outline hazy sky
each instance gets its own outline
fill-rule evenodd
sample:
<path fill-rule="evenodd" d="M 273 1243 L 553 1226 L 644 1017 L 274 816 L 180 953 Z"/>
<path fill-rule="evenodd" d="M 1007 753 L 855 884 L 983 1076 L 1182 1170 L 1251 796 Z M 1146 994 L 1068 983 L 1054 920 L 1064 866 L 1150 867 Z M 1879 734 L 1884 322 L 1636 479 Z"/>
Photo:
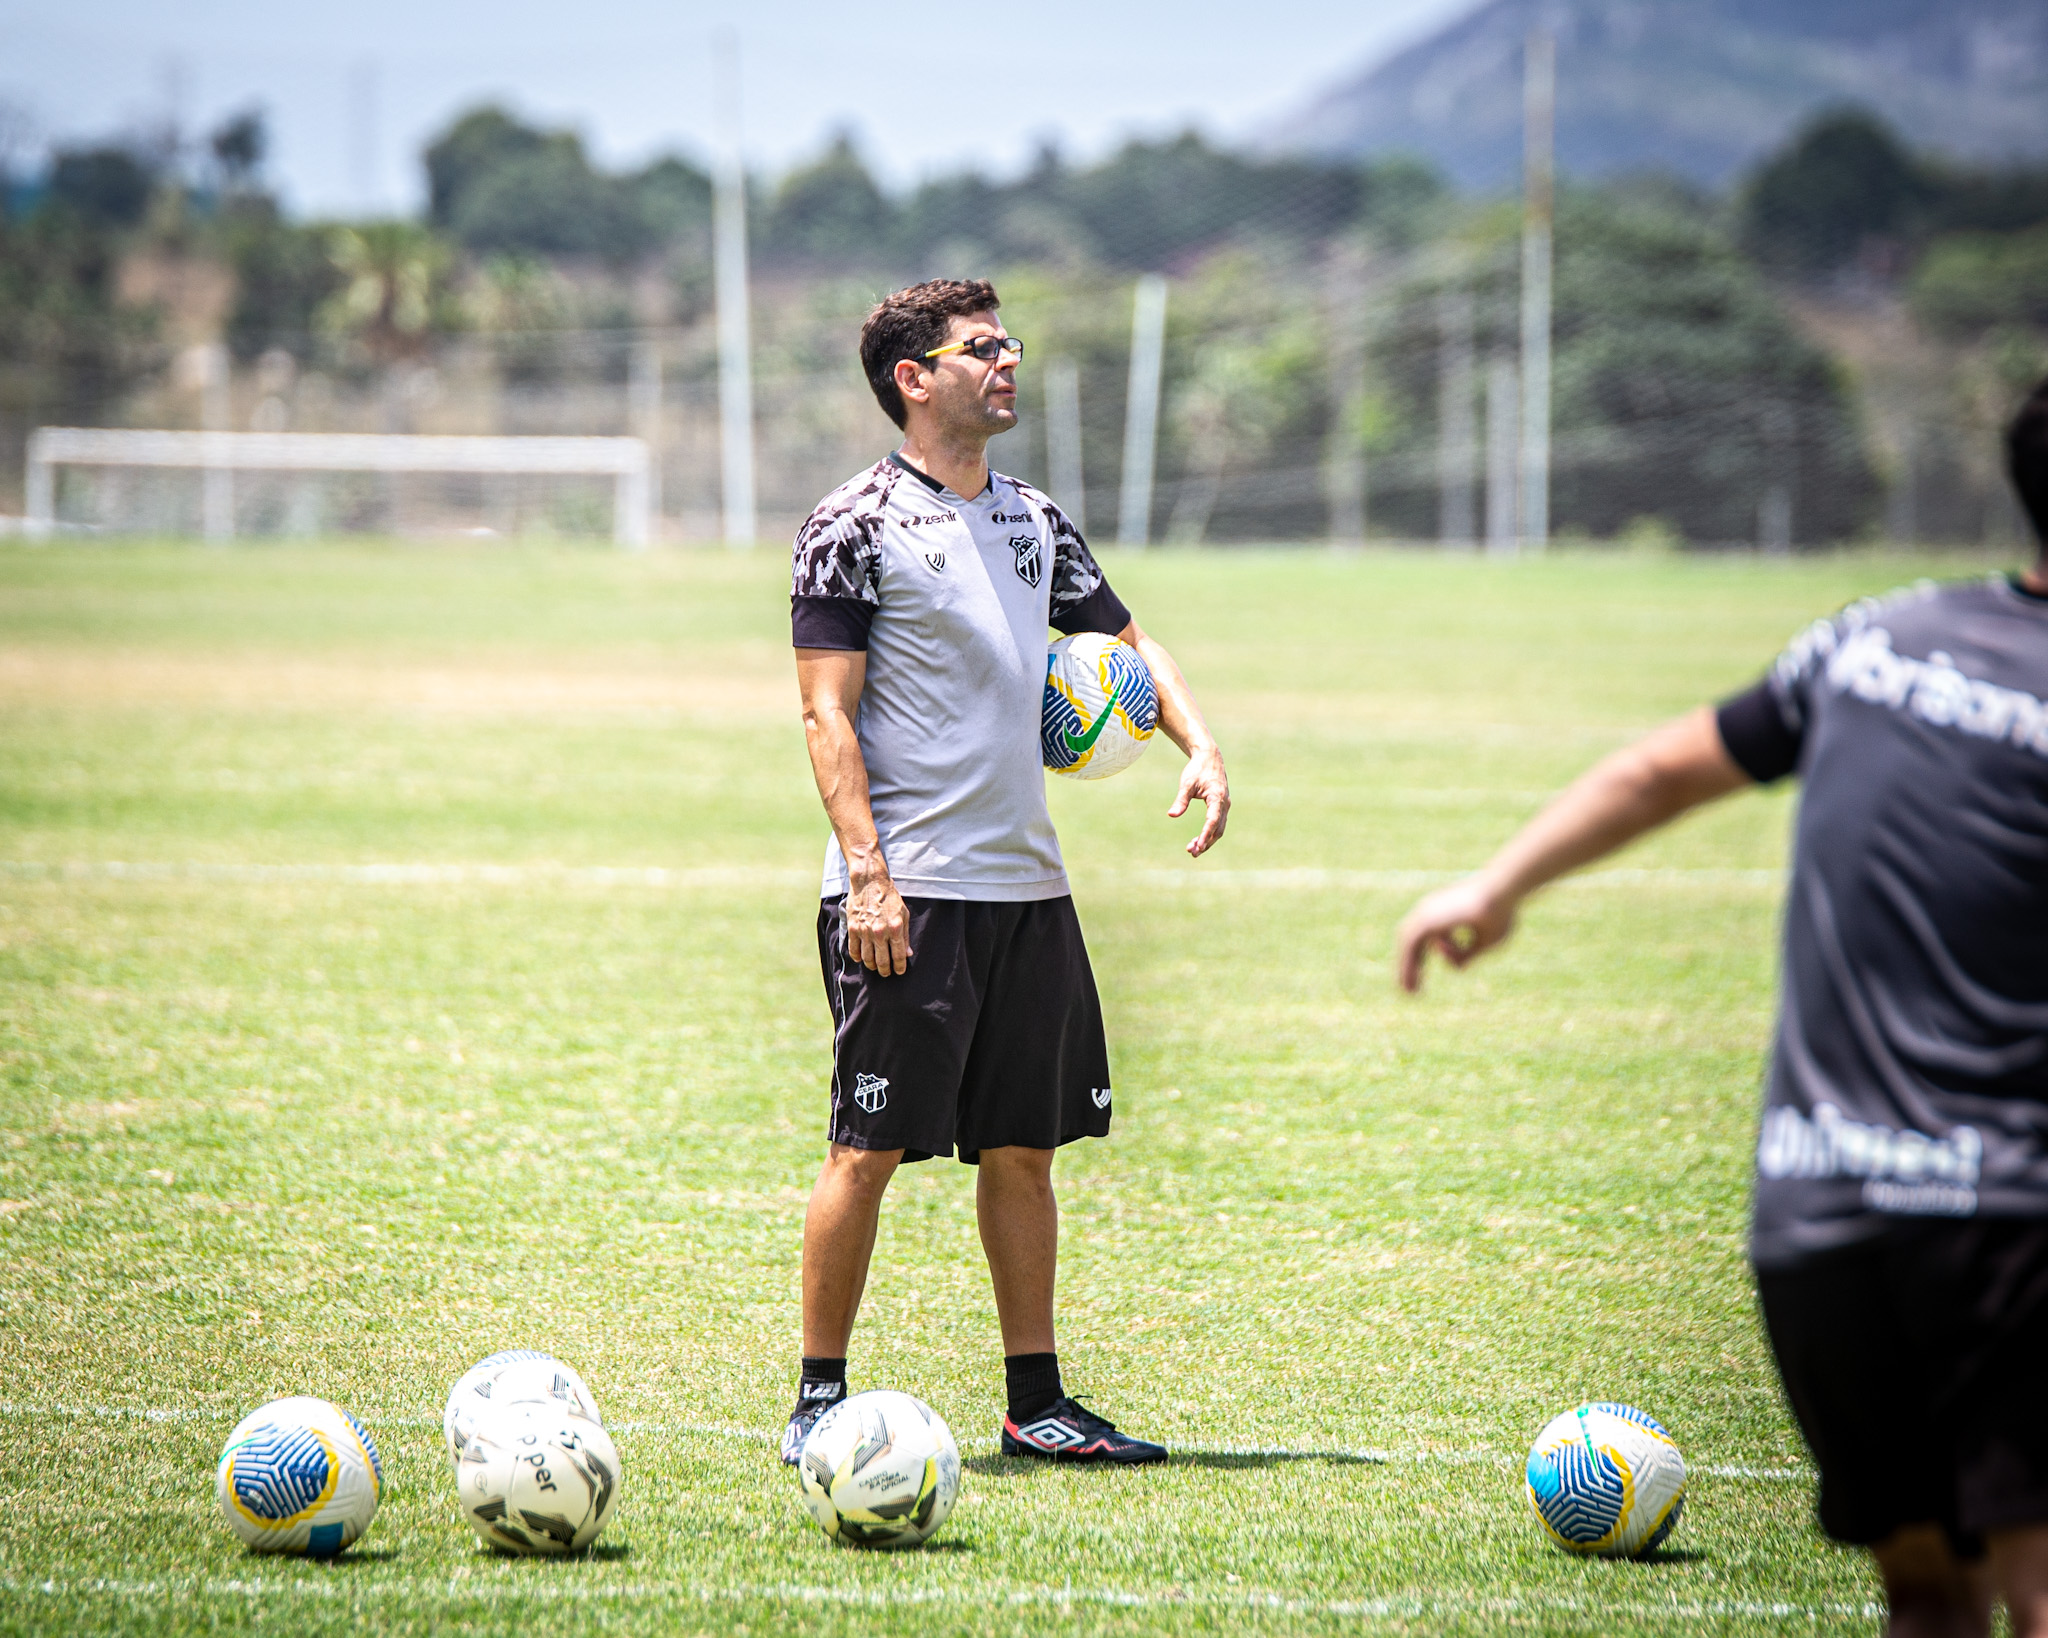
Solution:
<path fill-rule="evenodd" d="M 1010 170 L 1051 134 L 1075 157 L 1096 154 L 1126 133 L 1161 133 L 1192 121 L 1216 135 L 1233 136 L 1474 4 L 1474 0 L 1182 0 L 1042 0 L 989 13 L 931 4 L 858 6 L 824 0 L 708 0 L 685 6 L 643 0 L 358 0 L 322 5 L 257 0 L 0 0 L 0 138 L 16 147 L 160 125 L 174 109 L 183 129 L 203 131 L 252 101 L 268 109 L 274 142 L 272 173 L 295 208 L 310 212 L 409 207 L 419 199 L 419 147 L 452 113 L 482 98 L 502 98 L 534 117 L 581 128 L 602 160 L 618 164 L 670 147 L 705 156 L 719 139 L 713 41 L 725 29 L 739 39 L 745 141 L 750 165 L 777 170 L 848 125 L 885 179 L 898 184 L 969 162 Z"/>

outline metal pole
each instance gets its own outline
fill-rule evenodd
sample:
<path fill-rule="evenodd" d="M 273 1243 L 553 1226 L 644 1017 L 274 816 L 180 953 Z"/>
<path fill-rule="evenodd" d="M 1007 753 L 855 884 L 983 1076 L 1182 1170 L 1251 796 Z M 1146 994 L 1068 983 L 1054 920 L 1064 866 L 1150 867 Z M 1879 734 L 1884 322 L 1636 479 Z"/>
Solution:
<path fill-rule="evenodd" d="M 723 113 L 727 138 L 716 181 L 714 220 L 715 289 L 721 423 L 723 534 L 727 546 L 751 547 L 757 535 L 749 327 L 745 188 L 740 121 L 739 47 L 736 35 L 724 34 L 719 43 Z"/>
<path fill-rule="evenodd" d="M 1070 359 L 1053 359 L 1044 367 L 1048 479 L 1054 499 L 1079 531 L 1086 532 L 1085 484 L 1077 365 Z"/>
<path fill-rule="evenodd" d="M 1355 547 L 1364 544 L 1367 531 L 1368 474 L 1365 444 L 1366 364 L 1363 314 L 1366 280 L 1366 258 L 1362 247 L 1354 241 L 1337 246 L 1329 263 L 1327 286 L 1330 383 L 1333 427 L 1326 446 L 1324 475 L 1330 540 L 1337 547 Z"/>
<path fill-rule="evenodd" d="M 661 511 L 663 362 L 659 343 L 649 338 L 635 341 L 629 358 L 629 418 L 633 431 L 647 447 L 647 468 L 644 479 L 645 495 L 642 511 L 650 527 L 658 523 Z"/>
<path fill-rule="evenodd" d="M 1474 544 L 1475 520 L 1473 500 L 1477 454 L 1474 424 L 1474 305 L 1469 291 L 1444 293 L 1439 302 L 1439 438 L 1438 457 L 1440 542 L 1446 549 L 1468 549 Z"/>
<path fill-rule="evenodd" d="M 1528 35 L 1525 51 L 1525 140 L 1521 334 L 1522 368 L 1521 533 L 1532 550 L 1543 550 L 1549 535 L 1551 388 L 1553 159 L 1555 86 L 1555 48 L 1553 36 L 1539 27 Z"/>
<path fill-rule="evenodd" d="M 1518 548 L 1516 476 L 1517 472 L 1517 370 L 1513 358 L 1501 354 L 1490 361 L 1486 381 L 1486 530 L 1488 554 L 1513 556 Z"/>
<path fill-rule="evenodd" d="M 1166 280 L 1156 275 L 1143 275 L 1137 282 L 1134 299 L 1134 316 L 1117 540 L 1120 545 L 1144 547 L 1149 537 L 1167 293 Z"/>
<path fill-rule="evenodd" d="M 40 541 L 48 539 L 53 532 L 55 503 L 54 484 L 54 466 L 46 451 L 47 437 L 42 429 L 37 429 L 28 439 L 25 481 L 25 532 L 29 539 Z"/>
<path fill-rule="evenodd" d="M 614 542 L 619 547 L 631 550 L 645 550 L 650 538 L 652 484 L 650 452 L 643 443 L 631 459 L 618 473 L 615 484 Z"/>
<path fill-rule="evenodd" d="M 202 475 L 202 522 L 204 538 L 210 543 L 224 543 L 234 537 L 234 474 L 227 449 L 210 439 Z M 201 426 L 210 433 L 228 432 L 231 417 L 229 402 L 229 361 L 226 347 L 217 343 L 205 345 L 201 354 Z"/>

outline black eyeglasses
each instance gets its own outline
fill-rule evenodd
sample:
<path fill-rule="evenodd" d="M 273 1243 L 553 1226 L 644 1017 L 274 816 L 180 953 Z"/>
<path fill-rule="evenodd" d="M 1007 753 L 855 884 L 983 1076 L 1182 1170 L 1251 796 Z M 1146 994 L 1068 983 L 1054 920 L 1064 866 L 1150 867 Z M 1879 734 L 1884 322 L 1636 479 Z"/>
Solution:
<path fill-rule="evenodd" d="M 964 351 L 980 363 L 995 363 L 999 357 L 1006 355 L 1011 362 L 1020 361 L 1024 353 L 1024 341 L 1014 336 L 997 337 L 989 335 L 980 335 L 970 339 L 953 343 L 932 350 L 921 356 L 932 359 L 953 352 Z"/>

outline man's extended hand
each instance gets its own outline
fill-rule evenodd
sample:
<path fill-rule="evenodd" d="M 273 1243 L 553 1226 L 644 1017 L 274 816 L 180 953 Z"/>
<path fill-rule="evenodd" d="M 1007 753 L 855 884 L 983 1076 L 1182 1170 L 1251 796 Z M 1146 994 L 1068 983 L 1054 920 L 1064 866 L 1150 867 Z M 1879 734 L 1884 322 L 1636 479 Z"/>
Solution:
<path fill-rule="evenodd" d="M 1168 811 L 1168 818 L 1178 818 L 1187 811 L 1192 800 L 1200 799 L 1205 805 L 1205 820 L 1199 833 L 1185 846 L 1190 857 L 1199 857 L 1221 838 L 1226 828 L 1230 805 L 1228 780 L 1220 749 L 1212 743 L 1191 754 L 1183 769 L 1176 799 Z"/>
<path fill-rule="evenodd" d="M 1514 926 L 1516 902 L 1490 888 L 1480 876 L 1473 876 L 1438 890 L 1422 898 L 1401 922 L 1397 937 L 1399 983 L 1405 992 L 1419 992 L 1427 954 L 1433 947 L 1454 967 L 1462 967 L 1478 955 L 1504 941 Z"/>
<path fill-rule="evenodd" d="M 906 972 L 912 952 L 908 940 L 908 911 L 884 865 L 873 869 L 857 869 L 850 864 L 850 885 L 846 903 L 847 948 L 851 959 L 883 976 L 897 976 Z"/>

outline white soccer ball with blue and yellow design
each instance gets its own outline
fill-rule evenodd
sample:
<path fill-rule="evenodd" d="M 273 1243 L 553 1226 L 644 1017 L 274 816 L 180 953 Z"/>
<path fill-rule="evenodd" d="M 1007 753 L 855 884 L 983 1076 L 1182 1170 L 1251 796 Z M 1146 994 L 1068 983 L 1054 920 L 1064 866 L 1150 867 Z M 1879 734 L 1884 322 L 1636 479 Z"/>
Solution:
<path fill-rule="evenodd" d="M 374 1443 L 365 1428 L 337 1406 L 320 1398 L 297 1396 L 272 1401 L 246 1416 L 231 1432 L 217 1467 L 216 1488 L 220 1507 L 234 1533 L 252 1550 L 332 1558 L 361 1537 L 375 1515 L 381 1495 L 381 1465 Z"/>
<path fill-rule="evenodd" d="M 1114 636 L 1083 632 L 1061 638 L 1050 645 L 1041 724 L 1043 762 L 1047 769 L 1070 778 L 1099 779 L 1124 770 L 1138 759 L 1157 727 L 1159 711 L 1155 685 L 1145 661 L 1134 649 Z"/>
<path fill-rule="evenodd" d="M 818 1419 L 802 1445 L 796 1466 L 805 1506 L 829 1538 L 842 1545 L 894 1548 L 920 1545 L 943 1525 L 957 1500 L 961 1477 L 960 1453 L 946 1423 L 933 1409 L 912 1395 L 892 1390 L 870 1390 L 841 1400 Z"/>
<path fill-rule="evenodd" d="M 1526 1461 L 1526 1493 L 1541 1525 L 1555 1542 L 1573 1553 L 1631 1559 L 1650 1553 L 1670 1535 L 1682 1515 L 1687 1479 L 1683 1457 L 1666 1429 L 1644 1412 L 1622 1403 L 1586 1403 L 1553 1419 L 1536 1438 Z"/>
<path fill-rule="evenodd" d="M 477 1418 L 494 1406 L 516 1403 L 543 1404 L 602 1426 L 596 1399 L 578 1372 L 552 1355 L 531 1349 L 510 1349 L 491 1354 L 467 1371 L 454 1385 L 444 1411 L 444 1438 L 451 1463 L 459 1463 Z"/>

